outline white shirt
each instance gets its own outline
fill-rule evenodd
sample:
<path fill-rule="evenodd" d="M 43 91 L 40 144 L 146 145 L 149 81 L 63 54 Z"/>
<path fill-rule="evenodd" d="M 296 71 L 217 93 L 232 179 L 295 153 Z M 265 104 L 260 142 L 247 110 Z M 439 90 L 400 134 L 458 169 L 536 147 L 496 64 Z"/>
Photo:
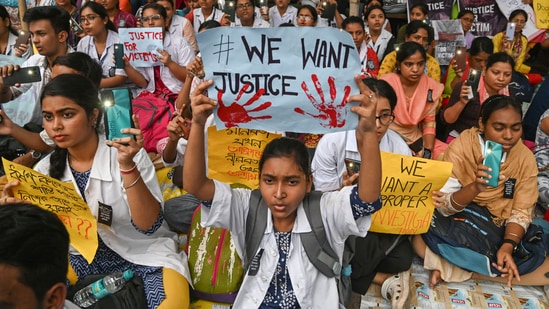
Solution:
<path fill-rule="evenodd" d="M 221 21 L 224 15 L 224 13 L 220 10 L 213 6 L 213 10 L 209 17 L 205 19 L 201 8 L 194 9 L 193 12 L 194 17 L 193 18 L 193 26 L 196 33 L 198 33 L 200 25 L 206 21 L 209 20 L 215 20 L 221 23 Z"/>
<path fill-rule="evenodd" d="M 277 27 L 281 24 L 286 23 L 291 23 L 295 25 L 296 25 L 296 21 L 298 10 L 298 9 L 291 5 L 289 5 L 285 13 L 281 16 L 278 10 L 277 6 L 274 6 L 269 9 L 269 18 L 271 26 L 272 27 Z"/>
<path fill-rule="evenodd" d="M 164 49 L 170 54 L 172 60 L 181 66 L 187 66 L 195 57 L 194 50 L 186 40 L 180 36 L 175 36 L 165 32 L 165 36 L 163 44 Z M 170 91 L 177 94 L 182 88 L 183 82 L 176 78 L 167 66 L 161 65 L 160 68 L 160 75 L 163 82 Z M 155 89 L 154 68 L 150 67 L 140 67 L 135 69 L 141 73 L 148 82 L 147 86 L 144 88 L 139 88 L 135 89 L 133 95 L 135 97 L 145 90 L 153 93 Z"/>
<path fill-rule="evenodd" d="M 267 28 L 271 27 L 271 24 L 263 19 L 263 18 L 257 16 L 262 16 L 259 14 L 255 13 L 254 20 L 252 27 L 253 28 Z M 235 18 L 235 22 L 230 24 L 233 27 L 243 27 L 241 23 L 241 20 Z"/>
<path fill-rule="evenodd" d="M 356 141 L 355 130 L 345 131 L 326 134 L 321 138 L 318 144 L 311 164 L 315 189 L 323 192 L 337 190 L 342 187 L 342 183 L 343 175 L 346 170 L 345 158 L 359 161 L 361 160 Z M 401 136 L 389 128 L 386 133 L 382 138 L 379 145 L 381 151 L 389 152 L 411 156 L 412 154 L 408 146 Z"/>
<path fill-rule="evenodd" d="M 114 44 L 120 43 L 119 37 L 117 33 L 111 30 L 107 30 L 107 38 L 105 48 L 101 56 L 98 55 L 96 46 L 95 45 L 95 37 L 89 35 L 82 38 L 79 42 L 77 46 L 77 51 L 82 52 L 87 54 L 101 66 L 103 78 L 112 77 L 109 72 L 111 68 L 115 68 L 114 55 Z M 114 71 L 115 75 L 127 76 L 127 75 L 124 69 L 115 69 Z"/>
<path fill-rule="evenodd" d="M 117 157 L 117 149 L 106 145 L 104 136 L 100 135 L 97 150 L 95 154 L 88 182 L 85 189 L 85 199 L 93 215 L 97 218 L 99 202 L 110 205 L 113 211 L 112 225 L 97 224 L 98 233 L 106 245 L 125 259 L 135 264 L 157 267 L 166 267 L 177 271 L 188 279 L 190 278 L 186 255 L 178 250 L 176 234 L 170 231 L 165 220 L 160 228 L 151 235 L 146 235 L 136 230 L 130 222 L 131 218 L 129 205 L 123 184 Z M 162 195 L 155 172 L 155 168 L 144 149 L 142 148 L 133 159 L 136 164 L 142 178 L 157 201 L 163 206 Z M 49 175 L 50 159 L 51 154 L 37 163 L 35 170 L 44 174 Z M 64 182 L 72 182 L 77 189 L 67 158 L 67 162 L 64 174 L 60 180 Z M 70 250 L 71 254 L 80 254 L 71 246 Z"/>
<path fill-rule="evenodd" d="M 301 243 L 300 234 L 310 232 L 311 228 L 301 203 L 297 210 L 297 216 L 292 231 L 290 249 L 286 263 L 297 300 L 302 308 L 339 308 L 338 292 L 335 278 L 329 278 L 319 272 L 309 260 Z M 242 257 L 245 250 L 245 233 L 246 219 L 249 207 L 250 190 L 244 189 L 231 189 L 229 185 L 214 180 L 215 184 L 215 192 L 211 208 L 202 207 L 202 226 L 219 226 L 230 230 L 238 253 Z M 360 218 L 355 221 L 350 204 L 350 195 L 352 187 L 350 186 L 338 191 L 325 193 L 322 197 L 320 203 L 322 218 L 328 241 L 338 256 L 341 263 L 345 239 L 350 235 L 356 235 L 365 236 L 371 224 L 370 216 Z M 279 253 L 273 230 L 271 213 L 269 209 L 266 230 L 260 245 L 264 250 L 260 262 L 258 273 L 254 276 L 245 276 L 234 304 L 233 308 L 258 308 L 267 292 L 276 268 L 279 257 Z"/>
<path fill-rule="evenodd" d="M 384 29 L 383 28 L 379 37 L 378 37 L 376 42 L 375 43 L 370 39 L 368 43 L 368 47 L 369 45 L 376 53 L 380 62 L 381 63 L 388 45 L 389 41 L 393 36 L 391 33 Z M 371 38 L 368 27 L 366 28 L 367 33 Z"/>
<path fill-rule="evenodd" d="M 188 43 L 192 46 L 196 54 L 198 50 L 197 42 L 195 35 L 195 31 L 190 21 L 185 17 L 175 14 L 172 16 L 172 20 L 168 32 L 173 35 L 177 35 L 181 36 L 186 39 Z"/>
<path fill-rule="evenodd" d="M 333 17 L 331 21 L 326 18 L 322 18 L 320 14 L 318 16 L 317 27 L 332 27 L 337 28 L 337 22 L 335 16 Z M 347 17 L 343 14 L 340 14 L 342 19 L 345 20 L 346 18 Z"/>

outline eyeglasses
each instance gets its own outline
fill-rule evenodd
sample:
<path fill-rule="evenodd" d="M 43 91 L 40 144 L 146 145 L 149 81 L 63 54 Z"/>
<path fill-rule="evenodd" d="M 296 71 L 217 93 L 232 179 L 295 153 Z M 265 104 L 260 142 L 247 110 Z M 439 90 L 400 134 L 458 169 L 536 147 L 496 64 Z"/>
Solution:
<path fill-rule="evenodd" d="M 388 126 L 392 123 L 395 117 L 394 114 L 390 113 L 383 113 L 383 114 L 376 116 L 375 119 L 379 121 L 381 125 Z"/>
<path fill-rule="evenodd" d="M 305 19 L 303 20 L 307 21 L 313 20 L 313 17 L 309 15 L 299 15 L 298 14 L 297 19 Z"/>
<path fill-rule="evenodd" d="M 81 24 L 86 23 L 92 23 L 95 19 L 99 17 L 99 15 L 89 15 L 85 16 L 81 16 L 80 18 L 80 22 Z"/>
<path fill-rule="evenodd" d="M 142 22 L 149 22 L 149 20 L 156 21 L 160 20 L 163 17 L 159 14 L 155 14 L 155 15 L 148 16 L 144 16 L 141 18 Z"/>
<path fill-rule="evenodd" d="M 250 8 L 253 6 L 251 3 L 247 3 L 245 4 L 237 5 L 236 7 L 238 10 L 242 10 Z"/>

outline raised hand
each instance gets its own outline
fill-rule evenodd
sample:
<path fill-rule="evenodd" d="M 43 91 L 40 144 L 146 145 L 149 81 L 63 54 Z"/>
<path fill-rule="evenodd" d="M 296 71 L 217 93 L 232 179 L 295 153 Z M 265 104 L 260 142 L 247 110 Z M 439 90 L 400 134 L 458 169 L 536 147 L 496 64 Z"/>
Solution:
<path fill-rule="evenodd" d="M 223 103 L 222 98 L 224 91 L 219 89 L 218 94 L 218 102 L 219 106 L 218 111 L 218 116 L 220 120 L 224 122 L 227 128 L 234 127 L 238 127 L 239 124 L 243 123 L 247 123 L 253 120 L 264 119 L 269 119 L 273 117 L 271 115 L 257 116 L 254 117 L 249 115 L 249 113 L 262 111 L 268 109 L 272 104 L 269 100 L 252 109 L 244 108 L 255 103 L 264 94 L 265 90 L 264 88 L 260 88 L 248 101 L 241 105 L 238 102 L 246 91 L 250 86 L 249 84 L 245 84 L 239 92 L 234 102 L 227 106 Z"/>

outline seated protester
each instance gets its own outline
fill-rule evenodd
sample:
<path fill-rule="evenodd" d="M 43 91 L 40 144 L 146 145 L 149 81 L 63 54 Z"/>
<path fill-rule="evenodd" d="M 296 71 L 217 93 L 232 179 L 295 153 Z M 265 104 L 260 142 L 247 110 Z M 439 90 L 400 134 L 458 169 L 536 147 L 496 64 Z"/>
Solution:
<path fill-rule="evenodd" d="M 539 198 L 536 204 L 540 206 L 545 214 L 549 208 L 549 151 L 548 153 L 549 145 L 549 108 L 541 116 L 539 120 L 535 139 L 536 147 L 534 152 L 538 169 L 538 180 Z"/>
<path fill-rule="evenodd" d="M 0 253 L 0 304 L 5 308 L 67 309 L 74 309 L 79 308 L 71 302 L 65 299 L 67 294 L 67 288 L 65 283 L 68 266 L 69 246 L 69 235 L 65 227 L 57 215 L 33 205 L 22 203 L 6 203 L 4 197 L 0 201 Z"/>
<path fill-rule="evenodd" d="M 419 21 L 423 22 L 429 19 L 429 6 L 425 3 L 417 3 L 412 6 L 410 10 L 409 17 L 410 22 L 415 21 Z M 408 24 L 404 24 L 399 28 L 396 39 L 396 43 L 402 43 L 406 41 L 406 29 Z"/>
<path fill-rule="evenodd" d="M 338 0 L 329 0 L 327 1 L 319 1 L 317 5 L 316 4 L 316 9 L 319 19 L 318 17 L 317 27 L 327 27 L 342 28 L 342 23 L 346 16 L 339 12 L 338 7 Z M 328 5 L 335 6 L 334 14 L 328 18 L 322 17 L 324 11 Z"/>
<path fill-rule="evenodd" d="M 531 68 L 531 73 L 537 73 L 543 76 L 549 75 L 549 29 L 546 30 L 543 41 L 537 43 L 529 50 L 528 55 L 527 63 Z"/>
<path fill-rule="evenodd" d="M 490 97 L 498 94 L 509 95 L 509 91 L 508 86 L 512 78 L 514 62 L 512 58 L 504 52 L 494 54 L 489 57 L 482 75 L 478 84 L 478 90 L 471 90 L 471 87 L 465 82 L 458 83 L 455 87 L 449 102 L 447 106 L 439 112 L 437 119 L 437 125 L 440 123 L 445 128 L 443 133 L 438 138 L 447 142 L 449 137 L 455 138 L 463 131 L 472 127 L 477 127 L 479 123 L 481 105 Z M 473 91 L 474 97 L 471 99 L 468 98 L 470 91 Z"/>
<path fill-rule="evenodd" d="M 114 26 L 108 17 L 107 12 L 103 6 L 95 2 L 90 1 L 83 5 L 80 11 L 80 18 L 84 31 L 87 35 L 81 39 L 78 44 L 77 51 L 86 53 L 102 66 L 103 77 L 101 81 L 100 88 L 117 87 L 125 83 L 127 76 L 124 69 L 116 69 L 114 57 L 114 44 L 120 43 L 119 38 Z"/>
<path fill-rule="evenodd" d="M 296 21 L 296 26 L 301 27 L 316 27 L 318 20 L 318 14 L 315 8 L 309 5 L 302 5 L 298 10 Z"/>
<path fill-rule="evenodd" d="M 351 276 L 354 295 L 351 300 L 357 308 L 360 307 L 361 295 L 365 294 L 372 282 L 380 285 L 388 294 L 382 294 L 383 297 L 391 301 L 393 308 L 402 308 L 406 302 L 409 289 L 409 271 L 414 253 L 408 237 L 402 235 L 368 232 L 365 238 L 357 237 L 354 257 L 351 261 L 352 271 Z M 355 136 L 355 130 L 342 132 L 330 133 L 323 136 L 318 145 L 311 165 L 315 190 L 327 192 L 338 190 L 344 186 L 352 185 L 358 178 L 360 173 L 349 175 L 345 164 L 348 159 L 360 164 L 361 158 Z M 404 155 L 412 155 L 405 141 L 395 132 L 388 128 L 394 117 L 393 110 L 397 102 L 397 97 L 391 86 L 385 81 L 366 77 L 363 81 L 373 93 L 373 97 L 376 102 L 376 125 L 380 151 L 392 152 Z M 350 304 L 347 308 L 353 308 Z"/>
<path fill-rule="evenodd" d="M 16 124 L 6 115 L 4 111 L 0 109 L 0 117 L 2 117 L 0 124 L 0 135 L 9 135 L 26 146 L 31 151 L 26 154 L 15 159 L 14 162 L 21 164 L 28 167 L 31 167 L 53 149 L 55 145 L 54 141 L 48 136 L 44 129 L 39 133 L 32 132 Z M 100 82 L 102 78 L 102 70 L 100 65 L 87 54 L 80 52 L 75 52 L 57 57 L 52 64 L 51 77 L 54 78 L 59 75 L 64 74 L 80 74 L 85 76 L 91 80 L 95 87 L 99 89 Z"/>
<path fill-rule="evenodd" d="M 198 46 L 196 41 L 194 28 L 191 22 L 186 18 L 182 16 L 177 15 L 174 4 L 174 0 L 154 0 L 154 2 L 159 4 L 166 9 L 167 17 L 167 28 L 169 33 L 173 36 L 177 35 L 181 36 L 186 39 L 188 43 L 192 46 L 195 53 L 198 52 Z"/>
<path fill-rule="evenodd" d="M 13 56 L 27 59 L 31 54 L 32 50 L 30 48 L 29 41 L 25 42 L 18 48 L 14 47 L 19 34 L 19 33 L 13 29 L 8 11 L 6 9 L 3 5 L 0 5 L 0 18 L 2 21 L 2 26 L 0 26 L 0 46 L 4 46 L 4 49 L 0 51 L 0 53 L 9 56 Z"/>
<path fill-rule="evenodd" d="M 104 0 L 99 3 L 104 6 L 112 23 L 113 23 L 117 32 L 119 28 L 131 28 L 136 27 L 137 23 L 135 16 L 130 13 L 123 11 L 119 9 L 119 0 Z"/>
<path fill-rule="evenodd" d="M 205 22 L 210 20 L 214 20 L 221 23 L 224 16 L 223 12 L 217 8 L 216 0 L 203 0 L 198 2 L 200 6 L 199 8 L 195 8 L 192 12 L 193 20 L 193 28 L 197 34 L 201 25 Z"/>
<path fill-rule="evenodd" d="M 79 10 L 72 1 L 55 0 L 54 5 L 65 10 L 77 23 L 80 21 L 80 15 Z M 80 37 L 84 35 L 83 33 L 78 34 L 73 31 L 72 26 L 67 41 L 67 42 L 72 49 L 76 49 L 77 45 L 79 41 Z"/>
<path fill-rule="evenodd" d="M 465 81 L 471 68 L 482 71 L 484 70 L 488 57 L 493 54 L 493 44 L 491 39 L 487 37 L 478 37 L 473 40 L 470 48 L 468 48 L 466 59 L 466 66 L 463 71 L 458 68 L 455 57 L 451 58 L 450 65 L 448 68 L 443 96 L 443 98 L 450 98 L 454 88 L 461 82 Z M 442 107 L 446 106 L 448 102 L 443 102 Z"/>
<path fill-rule="evenodd" d="M 310 262 L 302 245 L 302 234 L 310 230 L 302 203 L 312 186 L 312 178 L 307 149 L 299 142 L 290 138 L 283 137 L 271 141 L 264 150 L 259 161 L 259 193 L 266 204 L 268 217 L 261 243 L 262 248 L 252 254 L 257 262 L 257 273 L 247 272 L 234 303 L 233 308 L 262 308 L 283 306 L 290 308 L 339 308 L 339 301 L 336 279 L 325 276 Z M 360 106 L 354 106 L 351 110 L 359 115 L 356 137 L 360 155 L 367 164 L 362 165 L 357 186 L 349 186 L 337 191 L 323 193 L 320 202 L 322 220 L 327 231 L 328 244 L 332 247 L 341 261 L 345 239 L 351 235 L 365 236 L 371 222 L 370 215 L 380 208 L 381 167 L 379 147 L 375 125 L 375 104 L 369 98 L 370 93 L 360 79 L 355 78 L 361 93 L 349 96 L 349 101 L 360 102 Z M 210 80 L 199 85 L 191 97 L 193 119 L 184 166 L 184 188 L 204 203 L 202 210 L 202 225 L 226 228 L 230 231 L 240 256 L 246 252 L 245 231 L 252 190 L 237 188 L 232 190 L 228 184 L 207 178 L 205 169 L 204 130 L 205 122 L 216 105 L 215 101 L 207 97 L 202 93 L 214 83 Z"/>
<path fill-rule="evenodd" d="M 236 15 L 235 22 L 230 24 L 232 27 L 238 27 L 266 28 L 271 27 L 270 23 L 264 20 L 261 15 L 256 13 L 255 7 L 252 0 L 236 0 Z"/>
<path fill-rule="evenodd" d="M 394 38 L 392 34 L 383 28 L 384 22 L 386 20 L 386 16 L 385 12 L 381 6 L 376 5 L 372 5 L 367 9 L 365 17 L 366 29 L 368 41 L 367 39 L 367 45 L 375 51 L 378 59 L 380 61 L 389 53 L 393 50 Z"/>
<path fill-rule="evenodd" d="M 155 173 L 154 166 L 143 148 L 143 139 L 136 117 L 133 117 L 135 128 L 122 129 L 122 133 L 134 135 L 135 139 L 131 137 L 120 138 L 115 141 L 107 141 L 98 123 L 102 116 L 102 106 L 97 103 L 97 90 L 87 78 L 78 74 L 61 74 L 46 85 L 41 97 L 42 108 L 45 120 L 44 125 L 47 135 L 55 141 L 56 147 L 54 151 L 38 163 L 35 170 L 64 182 L 71 182 L 86 202 L 94 216 L 105 215 L 102 207 L 109 207 L 111 225 L 97 224 L 99 245 L 91 265 L 76 249 L 71 247 L 69 256 L 70 264 L 68 278 L 71 284 L 89 275 L 118 272 L 130 269 L 142 277 L 148 308 L 189 308 L 188 270 L 186 256 L 177 250 L 175 234 L 169 231 L 163 219 L 162 197 Z M 6 185 L 4 191 L 13 197 L 12 187 L 18 185 L 16 181 Z"/>
<path fill-rule="evenodd" d="M 275 6 L 270 7 L 269 12 L 269 21 L 272 27 L 277 27 L 281 24 L 289 22 L 294 23 L 292 24 L 297 25 L 297 19 L 296 21 L 298 9 L 290 4 L 290 0 L 275 0 Z"/>
<path fill-rule="evenodd" d="M 167 101 L 171 111 L 175 110 L 173 104 L 187 75 L 186 65 L 194 58 L 194 51 L 188 42 L 180 36 L 173 36 L 166 31 L 166 22 L 167 14 L 165 8 L 156 3 L 150 3 L 144 7 L 142 20 L 144 27 L 162 27 L 164 31 L 163 44 L 164 50 L 157 50 L 159 60 L 163 65 L 152 67 L 134 68 L 126 58 L 125 61 L 125 70 L 129 78 L 137 87 L 134 91 L 134 97 L 138 99 L 148 100 L 154 103 L 155 106 L 165 106 Z M 144 132 L 145 138 L 145 147 L 148 152 L 162 153 L 162 140 L 167 137 L 167 132 L 163 132 L 162 136 L 157 136 L 152 133 L 155 124 L 150 124 L 146 117 L 141 117 L 139 121 Z M 165 102 L 157 102 L 159 100 Z"/>
<path fill-rule="evenodd" d="M 449 282 L 460 282 L 471 278 L 506 283 L 510 287 L 514 285 L 549 285 L 549 278 L 545 275 L 549 270 L 549 261 L 546 255 L 548 249 L 547 234 L 543 234 L 541 227 L 532 224 L 532 215 L 538 195 L 537 178 L 538 171 L 534 155 L 521 141 L 522 130 L 521 123 L 522 107 L 514 98 L 502 95 L 495 95 L 486 100 L 482 106 L 479 127 L 466 130 L 450 144 L 444 155 L 444 160 L 453 164 L 452 176 L 441 190 L 433 192 L 433 200 L 436 208 L 430 228 L 425 234 L 414 236 L 413 244 L 416 252 L 424 261 L 424 268 L 432 270 L 429 282 L 431 289 L 442 280 Z M 486 141 L 491 141 L 501 144 L 503 155 L 496 187 L 489 186 L 491 168 L 483 164 L 483 148 Z"/>
<path fill-rule="evenodd" d="M 549 108 L 549 100 L 546 99 L 549 98 L 549 78 L 546 78 L 541 84 L 533 98 L 531 103 L 528 108 L 524 116 L 523 123 L 523 139 L 530 141 L 534 141 L 536 137 L 539 123 L 541 115 Z"/>
<path fill-rule="evenodd" d="M 363 11 L 361 14 L 362 19 L 364 20 L 368 19 L 367 18 L 365 14 L 368 8 L 373 5 L 378 5 L 382 7 L 383 7 L 383 0 L 366 0 L 363 7 Z M 383 29 L 387 30 L 388 32 L 392 33 L 392 30 L 390 22 L 388 18 L 386 18 L 385 23 L 384 21 Z"/>
<path fill-rule="evenodd" d="M 342 24 L 342 29 L 350 33 L 353 38 L 356 47 L 359 54 L 359 58 L 361 62 L 361 72 L 364 76 L 376 78 L 379 70 L 379 62 L 377 56 L 375 52 L 372 48 L 368 46 L 365 39 L 367 34 L 366 34 L 364 21 L 360 17 L 352 16 L 345 19 Z"/>
<path fill-rule="evenodd" d="M 428 46 L 430 41 L 429 28 L 423 21 L 412 21 L 407 25 L 405 39 L 406 42 L 415 42 L 420 44 L 426 49 Z M 425 73 L 439 83 L 441 80 L 441 71 L 439 63 L 436 59 L 429 54 L 427 54 L 427 59 L 425 65 Z M 396 51 L 393 51 L 386 55 L 381 64 L 378 77 L 380 77 L 387 73 L 394 72 L 396 68 Z"/>
<path fill-rule="evenodd" d="M 531 68 L 524 64 L 528 50 L 528 39 L 521 33 L 528 19 L 528 15 L 525 10 L 518 9 L 511 12 L 509 16 L 509 23 L 515 23 L 515 31 L 513 39 L 507 38 L 505 30 L 496 34 L 493 38 L 494 48 L 494 53 L 501 52 L 505 52 L 511 56 L 515 63 L 514 70 L 521 73 L 526 74 L 530 73 Z"/>
<path fill-rule="evenodd" d="M 464 32 L 465 46 L 468 50 L 472 48 L 472 46 L 473 40 L 477 37 L 471 33 L 471 29 L 474 21 L 475 21 L 475 16 L 473 11 L 465 9 L 463 9 L 458 13 L 457 17 L 460 21 L 463 32 Z"/>

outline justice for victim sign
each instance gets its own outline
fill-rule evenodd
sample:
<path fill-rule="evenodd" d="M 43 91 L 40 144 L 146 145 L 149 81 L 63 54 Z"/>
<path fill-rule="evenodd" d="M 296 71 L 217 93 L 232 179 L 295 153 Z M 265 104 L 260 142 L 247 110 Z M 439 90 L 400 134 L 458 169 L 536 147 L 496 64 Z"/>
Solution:
<path fill-rule="evenodd" d="M 92 262 L 98 247 L 97 222 L 84 200 L 79 196 L 72 183 L 64 183 L 58 180 L 42 174 L 22 165 L 17 164 L 2 158 L 3 165 L 8 181 L 18 180 L 20 184 L 12 189 L 15 198 L 26 201 L 56 214 L 64 224 L 69 233 L 71 245 L 90 263 Z"/>
<path fill-rule="evenodd" d="M 432 199 L 432 191 L 441 189 L 451 174 L 453 164 L 447 162 L 400 155 L 386 152 L 381 153 L 383 175 L 381 193 L 383 207 L 373 215 L 370 231 L 382 233 L 397 234 L 422 234 L 428 230 L 434 210 L 434 205 Z"/>

